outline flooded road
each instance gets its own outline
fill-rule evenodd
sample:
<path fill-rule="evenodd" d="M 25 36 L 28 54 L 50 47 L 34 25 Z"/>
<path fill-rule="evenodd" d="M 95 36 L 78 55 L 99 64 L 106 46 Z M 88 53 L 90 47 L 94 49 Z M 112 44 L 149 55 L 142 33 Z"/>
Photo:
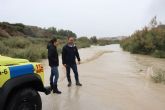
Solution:
<path fill-rule="evenodd" d="M 81 49 L 79 50 L 82 60 L 82 64 L 78 66 L 81 83 L 84 85 L 81 87 L 76 87 L 74 83 L 74 78 L 72 73 L 72 79 L 73 85 L 69 89 L 67 86 L 67 82 L 65 73 L 65 69 L 60 64 L 59 71 L 60 71 L 59 88 L 62 92 L 62 95 L 51 94 L 47 96 L 43 94 L 42 95 L 43 106 L 43 110 L 165 110 L 165 85 L 159 84 L 154 83 L 147 78 L 146 79 L 147 74 L 150 74 L 149 68 L 153 68 L 156 66 L 160 68 L 165 65 L 165 60 L 153 58 L 152 57 L 137 55 L 132 55 L 126 52 L 122 51 L 119 45 L 108 45 L 110 46 L 96 47 L 98 46 L 85 49 Z M 47 60 L 43 61 L 45 69 L 45 81 L 46 85 L 49 85 L 50 68 L 48 67 Z"/>

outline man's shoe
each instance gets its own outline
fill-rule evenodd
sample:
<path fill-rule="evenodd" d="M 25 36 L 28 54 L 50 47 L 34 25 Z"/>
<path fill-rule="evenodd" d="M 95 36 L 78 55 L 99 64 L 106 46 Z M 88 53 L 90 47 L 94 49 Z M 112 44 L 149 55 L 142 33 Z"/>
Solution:
<path fill-rule="evenodd" d="M 68 87 L 71 87 L 72 83 L 70 81 L 68 84 Z"/>
<path fill-rule="evenodd" d="M 63 93 L 62 92 L 58 90 L 57 85 L 55 85 L 53 89 L 53 93 L 59 94 Z"/>
<path fill-rule="evenodd" d="M 53 93 L 59 94 L 63 93 L 62 92 L 58 90 L 54 90 L 56 91 L 53 91 Z"/>
<path fill-rule="evenodd" d="M 82 86 L 83 85 L 79 82 L 76 82 L 77 87 L 78 86 Z"/>

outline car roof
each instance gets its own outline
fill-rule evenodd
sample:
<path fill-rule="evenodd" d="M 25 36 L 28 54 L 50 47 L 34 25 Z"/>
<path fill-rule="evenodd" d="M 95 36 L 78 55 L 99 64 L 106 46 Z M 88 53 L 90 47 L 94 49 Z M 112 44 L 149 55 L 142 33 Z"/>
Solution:
<path fill-rule="evenodd" d="M 16 65 L 22 63 L 27 63 L 30 62 L 26 59 L 13 58 L 5 56 L 1 56 L 0 54 L 0 66 L 14 65 Z"/>

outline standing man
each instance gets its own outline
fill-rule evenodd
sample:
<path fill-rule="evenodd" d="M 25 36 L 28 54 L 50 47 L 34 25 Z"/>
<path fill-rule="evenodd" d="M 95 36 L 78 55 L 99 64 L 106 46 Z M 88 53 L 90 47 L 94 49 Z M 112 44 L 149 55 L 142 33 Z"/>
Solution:
<path fill-rule="evenodd" d="M 62 62 L 65 67 L 66 67 L 66 71 L 68 83 L 68 87 L 70 87 L 72 84 L 70 74 L 70 69 L 71 69 L 73 70 L 76 82 L 77 87 L 78 86 L 82 86 L 82 85 L 79 81 L 79 77 L 77 68 L 76 59 L 77 57 L 78 63 L 79 65 L 80 63 L 80 58 L 78 50 L 74 43 L 74 37 L 68 37 L 68 43 L 63 47 L 62 52 Z"/>
<path fill-rule="evenodd" d="M 51 88 L 53 91 L 53 93 L 61 94 L 61 91 L 58 90 L 57 85 L 58 80 L 59 76 L 58 68 L 59 64 L 58 52 L 57 51 L 58 42 L 56 38 L 53 39 L 49 42 L 47 46 L 48 52 L 48 57 L 49 65 L 51 68 L 50 83 Z"/>

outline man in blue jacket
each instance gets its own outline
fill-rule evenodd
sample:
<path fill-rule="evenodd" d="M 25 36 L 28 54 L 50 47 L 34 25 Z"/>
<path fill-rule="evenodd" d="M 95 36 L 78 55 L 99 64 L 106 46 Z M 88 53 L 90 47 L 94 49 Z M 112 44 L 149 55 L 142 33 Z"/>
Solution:
<path fill-rule="evenodd" d="M 71 69 L 73 70 L 76 82 L 77 87 L 78 86 L 82 86 L 82 85 L 79 81 L 79 77 L 77 68 L 76 59 L 77 58 L 79 65 L 80 63 L 80 58 L 78 50 L 74 43 L 74 37 L 68 37 L 68 43 L 63 47 L 62 52 L 62 62 L 65 67 L 66 67 L 66 71 L 68 83 L 68 87 L 70 87 L 72 83 L 71 80 L 70 73 L 70 69 Z"/>

